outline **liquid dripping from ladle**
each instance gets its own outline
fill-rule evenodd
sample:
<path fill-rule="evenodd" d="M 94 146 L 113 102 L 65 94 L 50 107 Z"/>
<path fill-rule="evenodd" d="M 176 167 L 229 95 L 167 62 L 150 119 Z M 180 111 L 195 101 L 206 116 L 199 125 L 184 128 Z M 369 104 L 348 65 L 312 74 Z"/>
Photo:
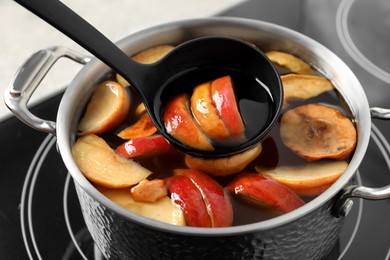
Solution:
<path fill-rule="evenodd" d="M 197 39 L 184 43 L 176 48 L 160 62 L 148 66 L 139 64 L 133 61 L 114 44 L 96 29 L 59 1 L 55 0 L 50 1 L 42 0 L 15 0 L 19 3 L 49 23 L 79 44 L 120 74 L 134 87 L 138 90 L 153 121 L 159 131 L 173 144 L 185 152 L 206 157 L 220 157 L 238 153 L 250 148 L 261 140 L 271 127 L 280 111 L 282 95 L 281 83 L 276 71 L 264 54 L 255 47 L 239 40 L 221 37 L 210 37 Z M 164 97 L 175 95 L 172 88 L 163 87 L 169 81 L 177 75 L 183 72 L 199 68 L 207 68 L 205 67 L 221 68 L 243 72 L 258 78 L 268 86 L 273 99 L 273 113 L 265 126 L 258 130 L 254 138 L 235 146 L 207 151 L 197 150 L 182 144 L 167 133 L 161 115 L 162 107 L 165 103 Z M 250 93 L 249 96 L 256 97 L 256 93 Z M 249 125 L 252 119 L 248 119 Z"/>

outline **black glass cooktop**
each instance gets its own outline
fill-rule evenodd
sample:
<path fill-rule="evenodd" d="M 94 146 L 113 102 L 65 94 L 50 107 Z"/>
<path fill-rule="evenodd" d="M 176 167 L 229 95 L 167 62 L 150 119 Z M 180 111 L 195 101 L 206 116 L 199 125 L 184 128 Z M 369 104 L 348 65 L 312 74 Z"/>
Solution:
<path fill-rule="evenodd" d="M 56 140 L 54 136 L 36 131 L 26 126 L 14 117 L 0 123 L 0 154 L 1 162 L 0 199 L 0 259 L 102 259 L 101 255 L 95 247 L 84 223 L 72 181 L 56 149 Z M 245 17 L 264 20 L 285 26 L 301 32 L 319 41 L 340 56 L 356 74 L 364 87 L 371 106 L 390 107 L 388 99 L 390 92 L 390 57 L 387 51 L 390 41 L 390 28 L 390 0 L 356 0 L 328 1 L 312 0 L 308 1 L 254 0 L 239 5 L 220 15 Z M 390 200 L 376 201 L 364 201 L 356 198 L 352 211 L 346 218 L 346 223 L 334 248 L 325 260 L 342 259 L 390 259 Z M 390 137 L 390 122 L 373 120 L 370 144 L 365 157 L 356 174 L 355 183 L 373 187 L 383 186 L 390 183 L 390 146 L 388 141 Z M 41 117 L 55 120 L 56 112 L 62 93 L 60 93 L 34 107 L 32 111 Z"/>

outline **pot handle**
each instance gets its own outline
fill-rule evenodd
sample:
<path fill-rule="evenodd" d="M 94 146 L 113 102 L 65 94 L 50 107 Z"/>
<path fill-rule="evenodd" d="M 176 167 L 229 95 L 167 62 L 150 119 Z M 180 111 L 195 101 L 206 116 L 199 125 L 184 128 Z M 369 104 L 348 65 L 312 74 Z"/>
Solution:
<path fill-rule="evenodd" d="M 363 186 L 353 185 L 348 187 L 342 191 L 340 196 L 334 207 L 334 215 L 337 217 L 342 217 L 347 215 L 351 208 L 353 204 L 352 197 L 367 199 L 374 200 L 378 200 L 390 198 L 390 185 L 382 187 L 376 188 L 371 188 Z M 390 109 L 379 108 L 377 107 L 372 107 L 370 109 L 371 117 L 379 119 L 390 119 Z M 375 126 L 373 126 L 373 130 L 376 130 Z M 377 130 L 373 133 L 378 132 Z"/>
<path fill-rule="evenodd" d="M 47 73 L 59 58 L 66 57 L 84 65 L 90 61 L 90 57 L 83 55 L 64 47 L 56 46 L 41 50 L 35 53 L 30 57 L 27 60 L 19 69 L 9 85 L 5 93 L 4 98 L 5 103 L 10 110 L 22 121 L 31 127 L 40 131 L 56 134 L 56 123 L 52 121 L 42 119 L 36 116 L 29 111 L 27 104 L 32 95 L 40 83 Z"/>

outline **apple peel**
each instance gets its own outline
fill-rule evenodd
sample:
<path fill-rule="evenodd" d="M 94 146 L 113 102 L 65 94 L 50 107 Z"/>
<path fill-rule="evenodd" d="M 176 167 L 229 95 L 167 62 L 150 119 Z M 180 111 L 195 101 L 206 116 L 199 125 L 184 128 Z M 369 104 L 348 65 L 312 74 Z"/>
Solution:
<path fill-rule="evenodd" d="M 116 153 L 126 158 L 143 157 L 160 156 L 158 155 L 166 154 L 177 150 L 166 140 L 164 136 L 160 135 L 153 135 L 151 136 L 136 138 L 134 138 L 122 144 L 115 149 Z"/>
<path fill-rule="evenodd" d="M 197 149 L 210 151 L 214 149 L 207 137 L 199 127 L 192 116 L 190 110 L 188 106 L 189 100 L 189 96 L 186 94 L 180 94 L 171 99 L 166 105 L 163 112 L 163 119 L 167 132 L 183 144 L 184 144 Z"/>
<path fill-rule="evenodd" d="M 186 220 L 187 225 L 195 227 L 211 227 L 211 220 L 207 209 L 205 204 L 201 193 L 195 185 L 189 178 L 182 176 L 170 176 L 166 181 L 167 188 L 169 191 L 172 202 L 179 206 L 183 213 Z"/>
<path fill-rule="evenodd" d="M 265 206 L 277 209 L 285 213 L 292 211 L 304 205 L 304 202 L 296 193 L 286 186 L 264 175 L 256 173 L 249 173 L 240 175 L 227 185 L 227 190 L 244 200 L 261 207 Z"/>
<path fill-rule="evenodd" d="M 216 79 L 211 82 L 211 94 L 215 107 L 218 112 L 219 116 L 223 122 L 225 126 L 229 132 L 231 137 L 237 139 L 245 139 L 245 127 L 239 111 L 236 98 L 233 87 L 233 84 L 230 76 L 225 76 L 220 78 Z"/>
<path fill-rule="evenodd" d="M 212 227 L 227 227 L 232 225 L 233 221 L 233 210 L 232 205 L 228 196 L 222 186 L 218 183 L 212 178 L 206 174 L 200 171 L 189 169 L 175 169 L 173 174 L 177 175 L 184 176 L 192 180 L 201 193 L 205 204 L 209 214 L 211 218 Z"/>

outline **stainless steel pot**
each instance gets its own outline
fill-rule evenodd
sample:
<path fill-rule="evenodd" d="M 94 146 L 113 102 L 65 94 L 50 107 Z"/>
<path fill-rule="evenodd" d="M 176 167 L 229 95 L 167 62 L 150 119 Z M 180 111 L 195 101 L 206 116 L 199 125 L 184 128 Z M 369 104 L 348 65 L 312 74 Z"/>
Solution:
<path fill-rule="evenodd" d="M 5 94 L 5 102 L 15 115 L 31 127 L 56 135 L 60 153 L 74 181 L 86 224 L 96 244 L 106 258 L 149 259 L 319 259 L 325 256 L 335 244 L 346 215 L 352 206 L 351 196 L 369 199 L 382 199 L 390 197 L 390 186 L 379 188 L 370 188 L 359 186 L 350 186 L 351 180 L 363 158 L 369 142 L 371 123 L 371 116 L 386 119 L 390 118 L 390 110 L 378 108 L 370 108 L 364 90 L 351 70 L 334 54 L 322 45 L 299 33 L 270 23 L 238 18 L 210 18 L 206 19 L 187 20 L 157 26 L 131 35 L 118 42 L 119 47 L 130 55 L 157 44 L 176 44 L 196 37 L 214 35 L 237 37 L 256 44 L 264 51 L 271 50 L 279 50 L 294 54 L 311 64 L 330 79 L 344 98 L 351 111 L 357 127 L 358 139 L 356 150 L 346 171 L 331 187 L 315 199 L 293 212 L 268 220 L 253 224 L 225 228 L 211 229 L 173 226 L 142 217 L 118 206 L 98 192 L 77 168 L 71 153 L 71 147 L 75 140 L 76 127 L 82 112 L 95 86 L 110 73 L 110 69 L 97 59 L 90 59 L 65 48 L 59 47 L 42 50 L 34 54 L 20 69 Z M 38 118 L 28 111 L 27 102 L 41 80 L 60 57 L 67 57 L 86 65 L 76 76 L 66 90 L 60 104 L 56 123 Z"/>

